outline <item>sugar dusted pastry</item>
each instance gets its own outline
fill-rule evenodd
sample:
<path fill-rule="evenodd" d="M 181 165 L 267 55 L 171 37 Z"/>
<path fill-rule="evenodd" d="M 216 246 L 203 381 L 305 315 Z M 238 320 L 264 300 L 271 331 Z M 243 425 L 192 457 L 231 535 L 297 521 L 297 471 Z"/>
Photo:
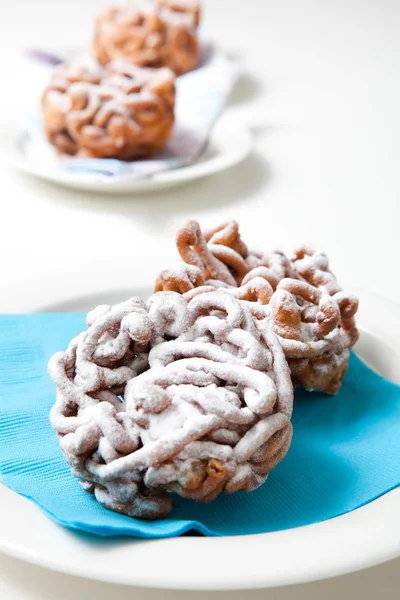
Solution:
<path fill-rule="evenodd" d="M 227 292 L 246 304 L 254 317 L 259 320 L 271 318 L 288 362 L 294 383 L 310 390 L 317 390 L 332 394 L 337 393 L 347 370 L 350 350 L 359 338 L 354 318 L 358 308 L 357 298 L 342 291 L 335 277 L 330 271 L 327 256 L 306 247 L 300 248 L 291 260 L 282 252 L 277 251 L 267 254 L 251 252 L 241 239 L 237 223 L 231 221 L 204 233 L 197 222 L 191 220 L 177 233 L 177 248 L 185 264 L 180 268 L 162 271 L 156 282 L 156 290 L 168 289 L 182 293 L 187 301 L 199 294 L 223 288 Z"/>
<path fill-rule="evenodd" d="M 296 254 L 292 263 L 298 278 L 285 278 L 278 285 L 277 289 L 270 302 L 271 312 L 275 322 L 275 330 L 279 337 L 290 367 L 294 383 L 311 390 L 320 390 L 330 394 L 338 393 L 348 366 L 350 350 L 357 341 L 359 336 L 355 321 L 355 315 L 358 309 L 358 298 L 341 290 L 334 275 L 330 272 L 327 257 L 308 248 L 302 248 Z"/>
<path fill-rule="evenodd" d="M 152 156 L 166 144 L 170 137 L 174 121 L 175 86 L 173 73 L 168 69 L 143 69 L 136 66 L 118 62 L 112 62 L 105 68 L 89 68 L 76 65 L 58 67 L 54 72 L 52 79 L 42 97 L 42 109 L 47 140 L 62 154 L 87 157 L 112 158 L 127 160 Z"/>
<path fill-rule="evenodd" d="M 57 401 L 51 412 L 51 422 L 58 435 L 64 456 L 86 491 L 94 493 L 97 500 L 107 508 L 134 517 L 154 519 L 165 517 L 171 509 L 171 491 L 201 502 L 209 502 L 222 492 L 251 491 L 263 483 L 271 469 L 283 459 L 289 447 L 292 434 L 291 419 L 293 392 L 288 366 L 271 321 L 256 321 L 247 306 L 224 290 L 213 290 L 188 300 L 176 292 L 160 292 L 151 297 L 146 304 L 135 298 L 114 307 L 101 306 L 87 316 L 88 329 L 72 341 L 66 352 L 58 352 L 49 362 L 49 372 L 57 388 Z"/>
<path fill-rule="evenodd" d="M 199 56 L 199 47 L 197 33 L 200 15 L 199 3 L 194 0 L 136 0 L 127 5 L 110 7 L 102 11 L 95 21 L 93 48 L 94 55 L 100 64 L 105 65 L 114 60 L 121 60 L 141 66 L 152 67 L 170 67 L 178 76 L 196 68 Z"/>

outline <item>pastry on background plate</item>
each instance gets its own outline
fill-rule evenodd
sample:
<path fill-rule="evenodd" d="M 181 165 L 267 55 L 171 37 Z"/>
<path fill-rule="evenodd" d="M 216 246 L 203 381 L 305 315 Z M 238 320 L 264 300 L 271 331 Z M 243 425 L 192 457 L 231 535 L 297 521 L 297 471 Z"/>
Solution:
<path fill-rule="evenodd" d="M 200 15 L 199 3 L 194 0 L 137 0 L 123 6 L 115 6 L 104 9 L 96 19 L 93 44 L 93 55 L 100 64 L 105 65 L 114 60 L 123 60 L 140 66 L 153 67 L 170 67 L 178 76 L 196 68 L 199 60 L 199 46 L 197 32 Z"/>
<path fill-rule="evenodd" d="M 358 301 L 356 297 L 341 290 L 335 277 L 330 271 L 327 256 L 308 247 L 301 247 L 291 259 L 279 250 L 264 254 L 249 250 L 241 238 L 236 221 L 230 221 L 203 233 L 197 221 L 189 221 L 177 234 L 177 248 L 185 265 L 161 271 L 156 283 L 156 291 L 165 290 L 176 291 L 189 300 L 197 294 L 221 288 L 247 304 L 256 319 L 273 318 L 275 332 L 278 336 L 288 362 L 294 383 L 309 390 L 317 390 L 332 394 L 337 393 L 347 370 L 350 350 L 359 338 L 354 318 L 358 308 Z"/>
<path fill-rule="evenodd" d="M 82 157 L 111 158 L 130 160 L 152 156 L 169 141 L 174 121 L 175 89 L 175 76 L 168 68 L 156 69 L 146 69 L 120 62 L 111 62 L 106 68 L 77 65 L 61 66 L 54 70 L 51 81 L 42 96 L 42 111 L 46 136 L 48 140 L 61 154 Z"/>

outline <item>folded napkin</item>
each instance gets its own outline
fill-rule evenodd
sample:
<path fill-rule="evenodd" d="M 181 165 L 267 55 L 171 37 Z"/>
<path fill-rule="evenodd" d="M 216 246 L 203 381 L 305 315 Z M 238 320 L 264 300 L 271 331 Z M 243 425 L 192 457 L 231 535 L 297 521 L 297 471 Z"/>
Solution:
<path fill-rule="evenodd" d="M 232 535 L 261 533 L 296 527 L 322 521 L 356 509 L 399 485 L 400 481 L 400 387 L 378 376 L 353 355 L 341 392 L 334 398 L 317 393 L 297 392 L 295 400 L 293 442 L 286 459 L 272 471 L 266 483 L 260 489 L 248 494 L 223 495 L 207 506 L 176 497 L 173 512 L 167 519 L 157 522 L 147 522 L 116 514 L 100 506 L 93 497 L 83 492 L 62 457 L 55 434 L 49 425 L 49 411 L 55 399 L 55 389 L 47 374 L 47 361 L 56 350 L 65 349 L 70 339 L 85 328 L 84 314 L 52 314 L 0 316 L 0 471 L 4 483 L 13 490 L 37 503 L 54 521 L 67 527 L 105 536 L 125 535 L 148 538 L 176 536 L 192 530 L 208 535 Z"/>
<path fill-rule="evenodd" d="M 237 65 L 209 46 L 203 44 L 201 64 L 198 69 L 176 78 L 176 91 L 175 122 L 171 139 L 164 149 L 152 159 L 129 162 L 114 159 L 68 158 L 60 159 L 53 147 L 45 139 L 41 117 L 28 116 L 24 124 L 31 146 L 31 153 L 35 153 L 35 163 L 39 160 L 44 164 L 71 172 L 97 175 L 105 179 L 120 177 L 143 178 L 150 177 L 160 172 L 190 165 L 196 162 L 207 145 L 210 133 L 224 107 L 235 84 L 238 74 Z M 59 64 L 64 61 L 55 55 L 32 49 L 29 54 L 33 59 L 48 64 Z"/>

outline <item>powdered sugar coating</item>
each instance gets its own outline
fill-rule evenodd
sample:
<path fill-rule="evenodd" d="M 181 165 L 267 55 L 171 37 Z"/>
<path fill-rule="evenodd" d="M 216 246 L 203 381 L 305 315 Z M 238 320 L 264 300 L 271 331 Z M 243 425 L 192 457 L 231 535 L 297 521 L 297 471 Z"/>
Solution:
<path fill-rule="evenodd" d="M 160 273 L 156 282 L 155 292 L 164 291 L 174 291 L 183 294 L 188 291 L 204 285 L 204 277 L 202 271 L 195 266 L 190 265 L 186 265 L 183 267 L 171 268 Z"/>
<path fill-rule="evenodd" d="M 75 475 L 81 478 L 85 490 L 93 493 L 104 506 L 128 515 L 145 518 L 161 518 L 169 512 L 172 504 L 168 492 L 174 491 L 185 497 L 207 502 L 222 492 L 249 491 L 260 485 L 274 466 L 284 457 L 290 444 L 293 391 L 288 367 L 270 319 L 256 322 L 247 306 L 225 290 L 212 290 L 188 301 L 177 292 L 158 292 L 145 303 L 135 298 L 114 307 L 99 306 L 87 316 L 88 330 L 73 340 L 65 353 L 58 353 L 50 360 L 49 371 L 57 387 L 57 401 L 51 412 L 51 421 L 59 436 L 62 450 Z"/>
<path fill-rule="evenodd" d="M 335 277 L 329 269 L 329 263 L 325 254 L 305 246 L 297 250 L 292 260 L 279 250 L 266 254 L 249 251 L 240 236 L 238 225 L 235 221 L 230 221 L 203 233 L 196 221 L 190 221 L 177 233 L 177 248 L 182 258 L 187 264 L 172 272 L 164 271 L 157 281 L 157 289 L 168 289 L 182 293 L 187 302 L 199 294 L 209 293 L 216 289 L 222 290 L 240 300 L 246 306 L 257 321 L 272 317 L 275 331 L 288 361 L 294 382 L 310 390 L 319 390 L 329 393 L 337 393 L 347 368 L 350 348 L 356 343 L 358 336 L 354 318 L 358 308 L 358 299 L 342 291 Z M 191 277 L 186 276 L 190 264 Z"/>
<path fill-rule="evenodd" d="M 252 277 L 246 280 L 246 276 L 255 269 L 262 268 L 257 274 L 262 276 L 275 289 L 279 280 L 292 273 L 290 262 L 283 253 L 275 252 L 268 254 L 262 254 L 249 251 L 246 245 L 241 239 L 237 222 L 230 221 L 203 233 L 197 221 L 190 221 L 178 231 L 176 238 L 178 252 L 185 263 L 197 267 L 201 272 L 205 280 L 220 281 L 230 286 L 238 286 L 247 284 Z"/>

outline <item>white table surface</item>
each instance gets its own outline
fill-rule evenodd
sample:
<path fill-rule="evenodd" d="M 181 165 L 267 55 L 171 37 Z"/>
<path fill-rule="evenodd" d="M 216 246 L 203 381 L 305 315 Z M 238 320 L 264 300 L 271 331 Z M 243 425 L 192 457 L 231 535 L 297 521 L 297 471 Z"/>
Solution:
<path fill-rule="evenodd" d="M 226 50 L 240 58 L 244 72 L 228 108 L 252 127 L 255 143 L 254 154 L 234 169 L 194 184 L 149 195 L 114 197 L 73 192 L 14 173 L 0 163 L 1 192 L 0 215 L 0 312 L 28 310 L 80 294 L 93 264 L 114 265 L 108 281 L 89 281 L 99 289 L 129 288 L 129 261 L 145 260 L 148 264 L 148 280 L 140 283 L 149 286 L 158 270 L 175 257 L 174 232 L 189 216 L 208 226 L 234 216 L 241 224 L 244 237 L 258 247 L 290 247 L 307 240 L 328 252 L 335 271 L 357 289 L 364 288 L 396 301 L 400 296 L 400 279 L 397 273 L 399 254 L 400 184 L 398 164 L 400 157 L 400 2 L 391 0 L 206 0 L 206 32 Z M 0 126 L 23 111 L 30 102 L 35 73 L 20 56 L 22 48 L 31 45 L 59 46 L 85 43 L 93 15 L 104 2 L 89 0 L 49 1 L 3 0 L 0 4 L 0 71 L 2 79 L 0 102 Z M 8 600 L 31 598 L 122 598 L 156 598 L 161 593 L 125 590 L 50 573 L 5 557 L 0 557 L 0 595 Z M 354 597 L 390 599 L 397 597 L 400 581 L 400 560 L 357 574 L 306 586 L 246 594 L 255 598 L 349 598 Z M 189 597 L 184 593 L 164 593 L 163 598 Z M 245 597 L 239 592 L 228 597 Z"/>

